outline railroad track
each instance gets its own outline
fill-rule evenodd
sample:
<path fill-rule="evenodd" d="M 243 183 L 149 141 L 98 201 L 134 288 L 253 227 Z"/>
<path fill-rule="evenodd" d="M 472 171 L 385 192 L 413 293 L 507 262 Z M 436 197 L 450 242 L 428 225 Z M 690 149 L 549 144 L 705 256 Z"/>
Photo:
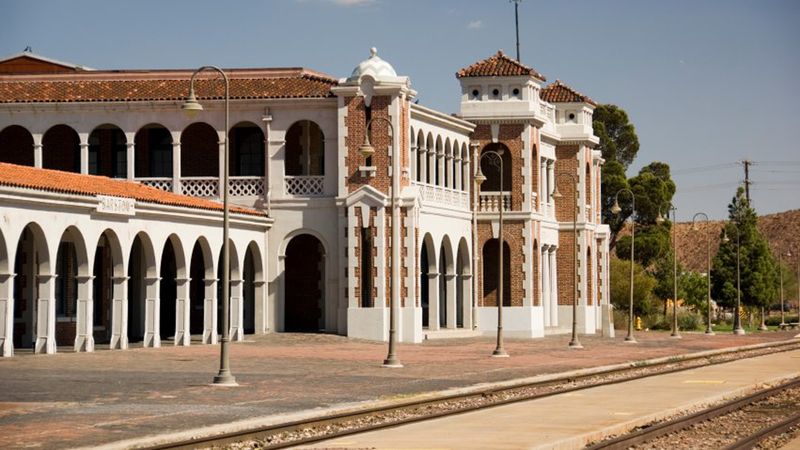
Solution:
<path fill-rule="evenodd" d="M 769 437 L 785 433 L 800 423 L 797 396 L 800 391 L 800 377 L 792 380 L 719 405 L 714 406 L 690 415 L 651 425 L 635 432 L 587 446 L 587 450 L 620 450 L 634 448 L 720 448 L 727 450 L 748 450 L 753 448 L 760 442 Z M 715 445 L 721 442 L 708 432 L 707 428 L 716 428 L 723 433 L 733 434 L 724 445 Z M 749 415 L 756 415 L 754 422 L 755 430 L 748 429 L 749 422 L 743 419 Z M 707 422 L 706 429 L 692 430 L 692 428 Z M 779 397 L 788 391 L 791 391 L 788 401 Z M 727 428 L 719 423 L 712 425 L 711 421 L 723 422 L 727 418 Z M 737 437 L 731 428 L 737 428 L 742 437 Z M 735 413 L 739 417 L 727 417 Z M 765 422 L 767 426 L 759 426 Z"/>
<path fill-rule="evenodd" d="M 635 362 L 616 368 L 549 380 L 515 385 L 506 387 L 483 389 L 464 394 L 448 395 L 343 413 L 333 414 L 312 419 L 261 427 L 217 435 L 197 437 L 180 441 L 145 447 L 150 450 L 212 448 L 232 446 L 244 442 L 258 443 L 258 448 L 275 449 L 306 445 L 343 436 L 391 427 L 523 401 L 600 386 L 682 371 L 698 367 L 769 354 L 800 349 L 800 341 L 785 341 L 778 343 L 756 346 L 743 351 L 722 351 L 711 354 L 704 353 L 681 358 L 662 358 L 654 362 Z"/>

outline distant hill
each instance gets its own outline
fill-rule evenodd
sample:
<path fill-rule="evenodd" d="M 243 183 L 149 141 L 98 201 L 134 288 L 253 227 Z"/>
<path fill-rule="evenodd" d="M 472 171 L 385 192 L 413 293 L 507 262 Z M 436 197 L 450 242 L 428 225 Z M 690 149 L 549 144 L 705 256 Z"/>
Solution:
<path fill-rule="evenodd" d="M 678 223 L 676 229 L 678 258 L 681 263 L 694 271 L 703 272 L 707 271 L 705 236 L 711 235 L 711 251 L 712 259 L 719 245 L 719 236 L 724 222 L 720 221 L 697 222 L 698 231 L 693 231 L 691 222 Z M 791 251 L 793 256 L 791 267 L 795 266 L 797 256 L 800 252 L 800 210 L 792 210 L 758 217 L 758 227 L 762 234 L 768 239 L 773 254 L 777 256 L 779 252 Z M 729 237 L 735 240 L 735 235 Z"/>

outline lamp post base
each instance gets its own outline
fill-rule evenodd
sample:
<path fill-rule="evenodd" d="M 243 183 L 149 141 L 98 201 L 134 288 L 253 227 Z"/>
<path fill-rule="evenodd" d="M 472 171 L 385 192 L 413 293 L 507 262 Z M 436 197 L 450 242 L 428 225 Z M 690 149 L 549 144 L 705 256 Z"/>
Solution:
<path fill-rule="evenodd" d="M 569 342 L 569 348 L 572 349 L 582 349 L 584 348 L 580 342 L 575 340 Z"/>
<path fill-rule="evenodd" d="M 491 357 L 496 358 L 505 358 L 511 356 L 502 348 L 496 348 L 491 355 Z"/>
<path fill-rule="evenodd" d="M 674 339 L 682 339 L 682 337 L 679 332 L 676 331 L 671 333 L 670 337 Z"/>
<path fill-rule="evenodd" d="M 232 387 L 239 386 L 234 377 L 228 372 L 226 373 L 220 370 L 220 373 L 214 377 L 213 381 L 211 386 L 226 387 Z"/>
<path fill-rule="evenodd" d="M 716 334 L 712 329 L 708 328 L 705 332 L 704 334 L 711 336 Z"/>
<path fill-rule="evenodd" d="M 394 358 L 386 358 L 381 366 L 381 367 L 386 368 L 402 368 L 404 367 L 402 363 L 398 360 Z"/>
<path fill-rule="evenodd" d="M 745 335 L 746 333 L 744 329 L 740 327 L 735 329 L 734 328 L 733 333 L 735 335 Z"/>
<path fill-rule="evenodd" d="M 634 344 L 638 343 L 634 336 L 630 335 L 625 337 L 624 342 L 627 343 Z"/>
<path fill-rule="evenodd" d="M 765 324 L 761 324 L 760 326 L 759 324 L 758 330 L 763 331 L 767 331 L 768 329 L 768 328 Z"/>

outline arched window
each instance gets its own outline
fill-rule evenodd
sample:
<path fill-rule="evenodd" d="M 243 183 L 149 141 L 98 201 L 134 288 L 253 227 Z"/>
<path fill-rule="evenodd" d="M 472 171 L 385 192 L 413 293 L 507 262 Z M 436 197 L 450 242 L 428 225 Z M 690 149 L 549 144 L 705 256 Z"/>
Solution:
<path fill-rule="evenodd" d="M 264 135 L 261 129 L 253 123 L 241 123 L 233 127 L 230 131 L 231 166 L 230 171 L 230 176 L 246 176 L 263 177 L 265 174 L 264 162 L 265 158 L 265 150 Z"/>
<path fill-rule="evenodd" d="M 21 126 L 16 125 L 12 125 L 5 128 L 0 131 L 0 162 L 29 166 L 34 166 L 34 157 L 33 138 L 30 132 Z"/>
<path fill-rule="evenodd" d="M 150 124 L 142 128 L 136 133 L 135 140 L 135 177 L 172 177 L 173 173 L 172 158 L 172 137 L 169 131 L 161 125 L 155 124 Z"/>
<path fill-rule="evenodd" d="M 107 124 L 96 127 L 89 136 L 88 160 L 88 173 L 94 175 L 101 175 L 114 178 L 127 178 L 127 151 L 126 138 L 124 132 L 119 128 L 114 125 Z"/>
<path fill-rule="evenodd" d="M 67 125 L 56 125 L 48 130 L 43 137 L 42 141 L 43 147 L 42 151 L 43 165 L 44 168 L 71 172 L 80 173 L 80 139 L 76 131 Z"/>
<path fill-rule="evenodd" d="M 493 143 L 488 145 L 482 150 L 480 163 L 482 171 L 486 179 L 481 186 L 481 190 L 487 192 L 495 192 L 502 191 L 507 192 L 511 191 L 512 181 L 511 175 L 512 173 L 512 164 L 510 152 L 505 145 L 498 143 Z M 503 178 L 502 182 L 504 186 L 500 187 L 500 166 L 496 164 L 497 160 L 494 156 L 483 156 L 489 151 L 494 151 L 500 154 L 502 159 Z"/>
<path fill-rule="evenodd" d="M 287 130 L 286 137 L 286 143 L 285 174 L 290 176 L 307 175 L 324 175 L 324 136 L 321 129 L 315 122 L 307 120 L 303 120 L 295 123 Z"/>

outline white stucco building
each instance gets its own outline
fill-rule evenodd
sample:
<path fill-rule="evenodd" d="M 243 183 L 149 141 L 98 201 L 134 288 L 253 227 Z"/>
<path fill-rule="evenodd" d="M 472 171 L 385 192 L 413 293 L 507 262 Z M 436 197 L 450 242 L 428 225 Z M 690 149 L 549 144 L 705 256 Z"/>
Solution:
<path fill-rule="evenodd" d="M 59 345 L 89 352 L 97 345 L 117 349 L 140 341 L 145 346 L 217 342 L 221 238 L 221 205 L 224 140 L 230 142 L 229 195 L 238 208 L 232 215 L 231 248 L 232 336 L 273 331 L 320 331 L 376 340 L 388 339 L 389 305 L 396 305 L 400 341 L 419 342 L 427 337 L 462 336 L 496 330 L 499 210 L 504 210 L 504 317 L 506 334 L 531 338 L 570 331 L 573 278 L 578 282 L 578 320 L 581 333 L 608 332 L 608 227 L 600 223 L 600 158 L 591 122 L 595 102 L 558 81 L 547 85 L 544 76 L 500 53 L 458 71 L 462 92 L 461 111 L 453 116 L 417 104 L 409 77 L 401 76 L 374 51 L 346 77 L 339 79 L 303 68 L 230 69 L 230 130 L 223 123 L 223 84 L 211 74 L 199 76 L 195 88 L 205 111 L 191 119 L 179 108 L 188 93 L 190 70 L 96 71 L 27 53 L 0 59 L 0 353 L 7 357 L 17 348 L 33 347 L 36 352 L 54 352 Z M 481 168 L 487 179 L 478 192 L 473 181 L 479 157 L 491 149 L 503 154 L 503 175 L 483 157 Z M 368 157 L 360 151 L 368 129 L 375 153 Z M 577 223 L 578 265 L 574 265 L 573 212 Z M 557 183 L 562 198 L 552 198 Z"/>

